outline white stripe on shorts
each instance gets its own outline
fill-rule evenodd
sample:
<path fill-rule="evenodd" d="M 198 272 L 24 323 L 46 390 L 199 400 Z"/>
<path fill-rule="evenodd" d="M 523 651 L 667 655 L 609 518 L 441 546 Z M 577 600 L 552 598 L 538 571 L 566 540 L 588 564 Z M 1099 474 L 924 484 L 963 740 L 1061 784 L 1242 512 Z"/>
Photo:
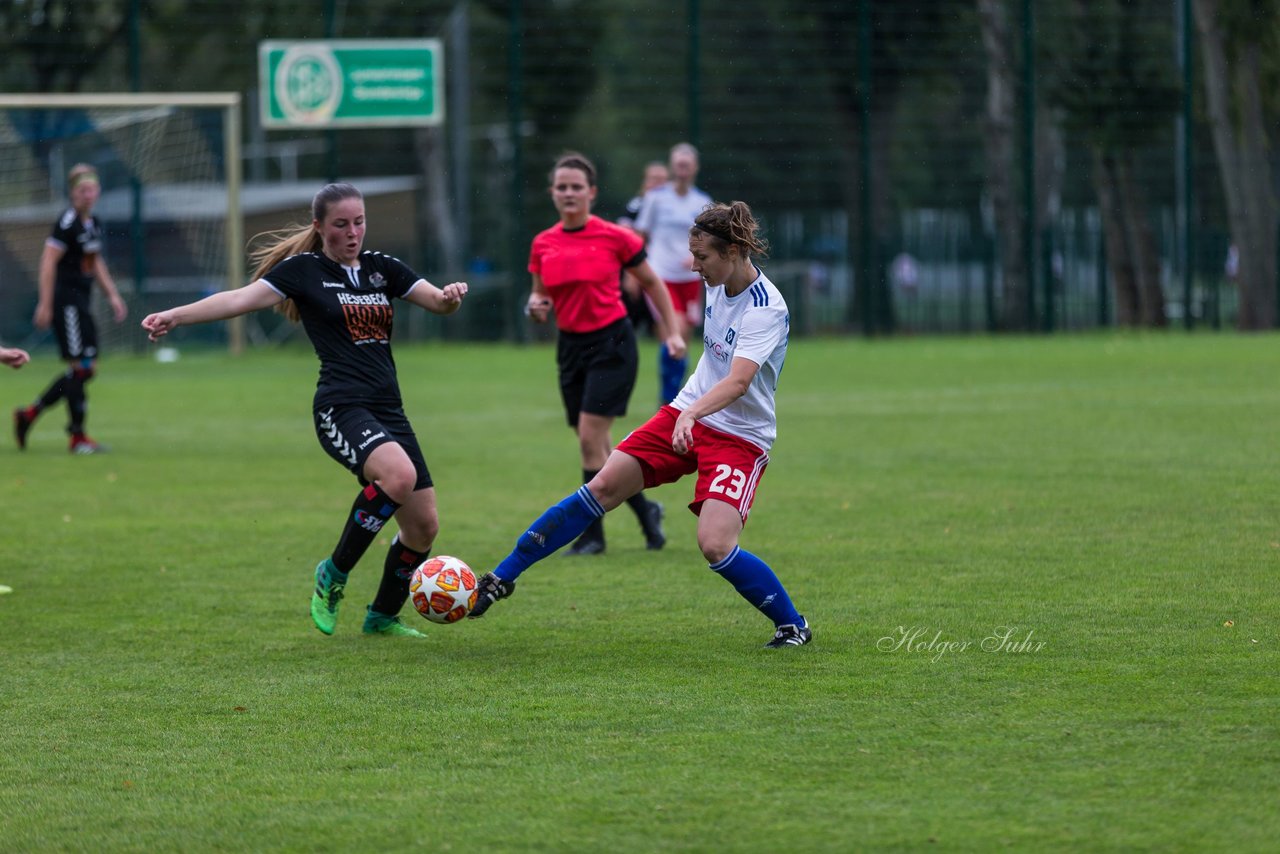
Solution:
<path fill-rule="evenodd" d="M 738 506 L 739 513 L 745 523 L 757 485 L 765 467 L 769 461 L 769 457 L 766 453 L 760 455 L 755 462 L 742 497 Z"/>
<path fill-rule="evenodd" d="M 76 306 L 67 304 L 64 308 L 64 328 L 66 335 L 68 353 L 73 356 L 80 356 L 82 352 L 82 345 L 79 314 Z"/>

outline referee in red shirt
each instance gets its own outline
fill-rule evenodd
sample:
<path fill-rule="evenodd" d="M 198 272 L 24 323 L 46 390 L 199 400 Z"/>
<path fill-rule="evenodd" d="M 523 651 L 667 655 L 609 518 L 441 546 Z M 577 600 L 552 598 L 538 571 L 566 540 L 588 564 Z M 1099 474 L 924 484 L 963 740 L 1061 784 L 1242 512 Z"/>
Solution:
<path fill-rule="evenodd" d="M 553 310 L 558 331 L 557 355 L 560 389 L 567 419 L 579 438 L 583 483 L 589 482 L 603 466 L 612 448 L 610 429 L 614 418 L 624 414 L 637 377 L 638 357 L 636 338 L 621 296 L 620 277 L 623 269 L 636 277 L 670 330 L 679 330 L 667 288 L 647 263 L 642 239 L 633 232 L 590 214 L 597 192 L 595 167 L 585 156 L 572 151 L 558 158 L 551 173 L 550 194 L 561 221 L 538 234 L 532 242 L 528 267 L 533 282 L 525 313 L 536 322 L 546 322 Z M 662 506 L 639 493 L 627 501 L 641 523 L 648 549 L 660 549 L 665 543 Z M 602 553 L 605 549 L 603 519 L 596 519 L 566 553 L 576 555 Z M 677 331 L 664 342 L 671 353 L 682 357 L 687 346 Z"/>

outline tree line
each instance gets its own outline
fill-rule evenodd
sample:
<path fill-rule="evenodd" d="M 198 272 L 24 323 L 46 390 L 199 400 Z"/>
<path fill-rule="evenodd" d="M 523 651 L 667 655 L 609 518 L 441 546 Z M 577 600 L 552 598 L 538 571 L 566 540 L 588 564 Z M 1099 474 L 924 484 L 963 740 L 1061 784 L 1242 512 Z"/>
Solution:
<path fill-rule="evenodd" d="M 433 130 L 342 135 L 340 161 L 347 175 L 409 169 L 428 177 L 424 212 L 436 251 L 451 265 L 480 254 L 520 263 L 513 249 L 547 218 L 544 168 L 563 147 L 589 149 L 603 165 L 602 207 L 619 210 L 642 166 L 676 141 L 693 137 L 707 150 L 705 181 L 770 208 L 848 211 L 845 252 L 854 259 L 868 236 L 883 242 L 903 210 L 934 208 L 962 211 L 990 239 L 1000 275 L 1000 327 L 1013 330 L 1034 326 L 1035 254 L 1027 251 L 1061 205 L 1097 208 L 1117 324 L 1165 326 L 1168 280 L 1156 225 L 1158 209 L 1174 207 L 1175 122 L 1190 103 L 1195 161 L 1194 222 L 1224 221 L 1239 257 L 1239 328 L 1262 329 L 1276 325 L 1277 213 L 1271 145 L 1277 114 L 1279 0 L 1190 0 L 1192 90 L 1186 92 L 1178 55 L 1178 7 L 1167 0 L 1069 0 L 1048 5 L 1009 0 L 922 0 L 908 5 L 879 0 L 523 0 L 427 0 L 409 5 L 397 0 L 269 0 L 247 5 L 195 0 L 22 0 L 0 7 L 0 84 L 9 92 L 255 90 L 256 44 L 268 38 L 465 36 L 466 66 L 475 205 L 470 237 L 449 232 L 448 138 Z M 890 307 L 888 297 L 852 306 L 853 320 L 869 306 Z M 1030 7 L 1036 15 L 1029 39 L 1024 16 Z"/>

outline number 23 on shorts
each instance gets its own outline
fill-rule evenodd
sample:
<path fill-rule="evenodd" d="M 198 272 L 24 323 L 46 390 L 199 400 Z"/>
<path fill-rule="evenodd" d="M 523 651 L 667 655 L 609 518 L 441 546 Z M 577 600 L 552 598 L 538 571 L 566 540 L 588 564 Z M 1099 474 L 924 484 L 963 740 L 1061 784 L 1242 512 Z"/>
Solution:
<path fill-rule="evenodd" d="M 705 483 L 705 492 L 695 495 L 695 500 L 714 498 L 735 506 L 745 523 L 754 500 L 755 492 L 769 460 L 767 455 L 761 453 L 750 467 L 735 466 L 727 463 L 715 463 L 713 471 L 701 476 L 699 486 Z M 710 480 L 704 480 L 709 474 Z"/>
<path fill-rule="evenodd" d="M 748 478 L 745 473 L 726 464 L 719 464 L 716 468 L 716 472 L 708 488 L 709 493 L 722 494 L 726 497 L 735 501 L 740 499 Z"/>

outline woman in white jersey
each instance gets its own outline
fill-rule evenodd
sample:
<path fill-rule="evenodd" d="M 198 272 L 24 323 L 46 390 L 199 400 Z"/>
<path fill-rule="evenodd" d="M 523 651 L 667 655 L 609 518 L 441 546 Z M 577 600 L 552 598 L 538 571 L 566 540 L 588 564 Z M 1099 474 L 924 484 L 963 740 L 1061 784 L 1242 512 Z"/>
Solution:
<path fill-rule="evenodd" d="M 711 198 L 693 184 L 699 171 L 698 151 L 688 143 L 679 143 L 671 149 L 669 157 L 671 181 L 645 192 L 633 227 L 645 236 L 648 259 L 653 269 L 666 284 L 676 311 L 679 330 L 667 330 L 658 312 L 653 310 L 655 334 L 659 341 L 665 341 L 672 332 L 679 332 L 683 340 L 690 340 L 690 331 L 702 322 L 702 279 L 693 268 L 688 246 L 689 229 L 697 215 L 711 202 Z M 664 344 L 659 349 L 659 405 L 669 403 L 682 388 L 688 364 L 688 357 L 671 354 Z"/>
<path fill-rule="evenodd" d="M 752 255 L 765 255 L 766 246 L 748 206 L 737 200 L 730 205 L 712 204 L 698 215 L 688 237 L 694 269 L 707 285 L 708 307 L 704 323 L 704 351 L 690 380 L 673 400 L 616 447 L 603 468 L 589 483 L 551 507 L 522 534 L 512 552 L 481 580 L 478 601 L 469 616 L 481 617 L 494 602 L 513 593 L 515 579 L 527 568 L 573 540 L 594 521 L 638 492 L 697 473 L 691 511 L 698 515 L 697 542 L 709 566 L 774 623 L 775 634 L 766 647 L 802 646 L 812 639 L 811 631 L 769 565 L 737 544 L 776 435 L 774 394 L 788 344 L 789 314 L 781 294 L 753 262 Z"/>

